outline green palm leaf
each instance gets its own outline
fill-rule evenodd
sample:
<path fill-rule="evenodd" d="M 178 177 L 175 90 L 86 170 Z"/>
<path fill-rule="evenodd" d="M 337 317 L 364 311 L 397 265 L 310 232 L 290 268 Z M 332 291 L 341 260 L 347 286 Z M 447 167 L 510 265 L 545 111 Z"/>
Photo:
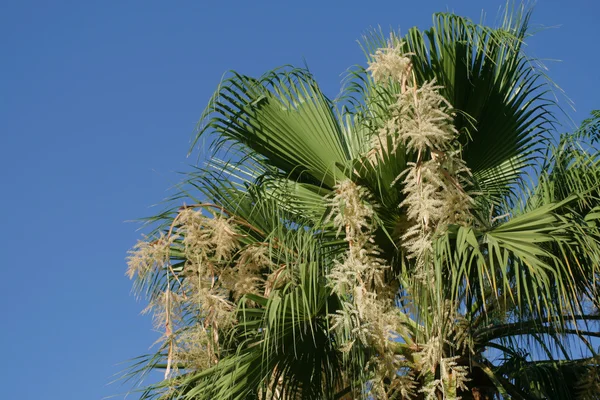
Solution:
<path fill-rule="evenodd" d="M 381 128 L 394 116 L 392 106 L 406 89 L 401 81 L 376 82 L 361 65 L 349 71 L 342 96 L 334 102 L 325 97 L 308 71 L 287 67 L 274 70 L 257 79 L 234 73 L 222 82 L 203 114 L 194 145 L 211 138 L 210 159 L 187 174 L 167 210 L 148 220 L 157 227 L 144 247 L 161 260 L 139 270 L 136 285 L 167 312 L 165 342 L 154 355 L 134 361 L 128 379 L 155 369 L 166 371 L 166 379 L 141 391 L 143 398 L 227 400 L 234 399 L 456 398 L 568 399 L 589 394 L 598 386 L 598 359 L 591 338 L 597 337 L 600 303 L 600 161 L 598 147 L 598 111 L 576 131 L 552 141 L 553 102 L 545 98 L 551 84 L 522 50 L 531 13 L 520 10 L 496 30 L 451 14 L 435 14 L 431 30 L 411 29 L 404 38 L 392 36 L 389 43 L 410 56 L 412 91 L 435 79 L 442 95 L 452 106 L 452 123 L 459 134 L 449 148 L 458 150 L 472 175 L 472 186 L 457 184 L 437 149 L 411 151 L 392 135 L 380 136 Z M 416 187 L 424 188 L 423 164 L 436 161 L 447 177 L 435 191 L 442 192 L 456 187 L 473 206 L 468 218 L 438 225 L 427 218 L 411 217 L 405 202 L 411 189 L 405 174 L 416 170 Z M 206 335 L 199 342 L 209 361 L 200 367 L 177 355 L 178 344 L 192 328 Z M 379 31 L 364 38 L 363 49 L 371 63 L 377 50 L 389 44 Z M 417 255 L 409 248 L 420 237 L 431 247 Z M 170 319 L 171 301 L 182 303 L 183 314 Z M 230 318 L 226 324 L 216 319 L 221 306 Z M 336 289 L 336 279 L 344 284 L 347 289 Z M 576 348 L 586 355 L 573 359 Z M 168 238 L 167 255 L 160 251 Z M 536 185 L 527 185 L 528 174 Z"/>

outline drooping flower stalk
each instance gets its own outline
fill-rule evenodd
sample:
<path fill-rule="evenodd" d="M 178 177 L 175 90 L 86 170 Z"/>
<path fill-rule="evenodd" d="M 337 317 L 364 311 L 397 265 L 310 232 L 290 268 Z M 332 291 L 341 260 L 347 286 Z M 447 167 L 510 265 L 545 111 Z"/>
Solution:
<path fill-rule="evenodd" d="M 402 54 L 403 42 L 397 41 L 386 48 L 377 51 L 369 67 L 375 82 L 381 85 L 399 85 L 400 89 L 396 102 L 390 108 L 390 118 L 375 136 L 374 152 L 389 151 L 380 144 L 392 143 L 392 152 L 402 145 L 408 154 L 415 154 L 415 159 L 397 179 L 402 181 L 404 198 L 399 206 L 405 210 L 409 225 L 401 236 L 403 247 L 409 260 L 414 260 L 413 285 L 437 304 L 445 304 L 434 288 L 441 283 L 436 281 L 433 260 L 433 241 L 449 224 L 467 224 L 471 219 L 472 198 L 464 190 L 469 185 L 470 171 L 461 157 L 456 141 L 458 134 L 453 123 L 451 104 L 439 93 L 443 88 L 432 81 L 417 85 L 416 78 L 411 71 L 410 54 Z M 436 395 L 456 394 L 456 388 L 466 388 L 466 371 L 464 366 L 456 365 L 455 358 L 447 356 L 443 349 L 448 336 L 453 334 L 453 329 L 444 327 L 449 323 L 452 328 L 453 318 L 448 317 L 444 306 L 430 310 L 433 314 L 425 343 L 415 355 L 417 362 L 416 366 L 422 376 L 435 372 L 439 368 L 440 372 L 435 379 L 431 379 L 420 391 L 429 399 L 437 398 Z"/>
<path fill-rule="evenodd" d="M 395 353 L 395 343 L 399 336 L 396 332 L 401 323 L 398 311 L 394 304 L 394 293 L 385 290 L 383 275 L 388 268 L 379 256 L 379 250 L 373 242 L 373 235 L 376 225 L 374 221 L 374 211 L 367 201 L 367 192 L 350 180 L 345 180 L 338 183 L 335 188 L 335 196 L 330 200 L 331 212 L 329 216 L 338 231 L 338 235 L 344 231 L 348 249 L 341 261 L 336 261 L 327 278 L 330 286 L 343 302 L 343 308 L 332 316 L 333 325 L 331 329 L 340 329 L 349 332 L 348 342 L 341 344 L 340 350 L 346 353 L 350 352 L 356 341 L 360 341 L 361 345 L 372 348 L 376 352 L 364 369 L 373 373 L 368 387 L 377 398 L 387 398 L 389 391 L 402 393 L 405 397 L 413 392 L 414 382 L 410 375 L 398 376 L 397 371 L 402 367 L 404 359 Z M 392 382 L 392 385 L 383 385 L 385 380 Z"/>
<path fill-rule="evenodd" d="M 398 83 L 402 86 L 396 102 L 391 106 L 391 118 L 379 132 L 392 136 L 393 149 L 400 145 L 416 155 L 416 161 L 408 163 L 409 167 L 397 179 L 403 178 L 403 191 L 405 198 L 399 205 L 405 209 L 411 225 L 402 236 L 402 245 L 405 249 L 409 258 L 416 259 L 417 275 L 425 279 L 427 259 L 432 251 L 432 244 L 435 234 L 444 230 L 447 225 L 469 222 L 472 200 L 463 188 L 469 183 L 470 171 L 460 156 L 460 152 L 456 147 L 457 132 L 453 124 L 451 107 L 447 100 L 440 94 L 441 87 L 432 82 L 425 82 L 419 87 L 414 76 L 408 77 L 411 72 L 409 55 L 401 53 L 403 45 L 401 41 L 379 50 L 374 56 L 369 68 L 376 83 L 384 85 Z M 387 139 L 378 136 L 377 141 L 381 143 Z"/>
<path fill-rule="evenodd" d="M 221 279 L 225 269 L 220 265 L 227 262 L 239 248 L 238 235 L 230 221 L 220 214 L 213 217 L 207 217 L 201 212 L 185 206 L 174 219 L 172 225 L 167 234 L 161 233 L 158 239 L 139 243 L 130 251 L 128 275 L 132 278 L 136 275 L 141 277 L 163 269 L 166 279 L 164 292 L 154 295 L 146 312 L 153 312 L 156 326 L 164 329 L 163 341 L 167 349 L 167 363 L 165 378 L 169 376 L 172 366 L 181 363 L 188 366 L 207 367 L 218 361 L 218 330 L 235 322 L 234 313 L 235 308 L 227 293 L 240 288 L 228 287 L 225 279 Z M 172 252 L 183 253 L 186 261 L 182 271 L 176 274 L 169 262 Z M 190 327 L 183 318 L 196 320 Z"/>

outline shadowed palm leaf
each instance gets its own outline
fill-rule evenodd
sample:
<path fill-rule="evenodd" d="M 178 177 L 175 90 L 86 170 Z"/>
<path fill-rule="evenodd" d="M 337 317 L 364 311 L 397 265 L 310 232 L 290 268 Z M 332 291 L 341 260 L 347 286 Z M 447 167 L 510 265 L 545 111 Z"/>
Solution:
<path fill-rule="evenodd" d="M 600 167 L 597 148 L 599 116 L 597 112 L 577 131 L 552 141 L 553 103 L 544 98 L 550 86 L 522 49 L 530 13 L 506 16 L 501 29 L 488 28 L 451 14 L 437 14 L 429 31 L 410 30 L 405 38 L 369 34 L 363 44 L 371 68 L 355 67 L 348 75 L 344 92 L 335 103 L 324 96 L 308 71 L 288 67 L 272 71 L 257 79 L 233 73 L 221 84 L 203 115 L 195 144 L 205 135 L 213 141 L 213 157 L 190 173 L 173 201 L 188 204 L 150 219 L 158 225 L 151 239 L 139 245 L 130 258 L 130 272 L 139 288 L 146 291 L 166 333 L 158 354 L 133 366 L 130 377 L 154 368 L 166 370 L 164 380 L 145 389 L 142 398 L 197 399 L 302 399 L 383 398 L 544 399 L 597 398 L 599 360 L 590 337 L 598 337 L 600 235 Z M 434 81 L 435 89 L 451 106 L 452 129 L 458 133 L 445 150 L 416 151 L 392 133 L 380 134 L 396 116 L 396 103 Z M 415 170 L 419 186 L 426 181 L 424 165 L 446 160 L 460 156 L 472 175 L 459 182 L 460 173 L 446 167 L 438 194 L 455 185 L 469 204 L 470 218 L 433 226 L 410 217 L 410 173 Z M 409 60 L 408 80 L 384 81 L 370 77 L 380 48 L 391 48 Z M 416 225 L 434 232 L 425 236 L 431 248 L 416 256 L 411 247 Z M 536 186 L 528 186 L 525 171 L 535 175 Z"/>

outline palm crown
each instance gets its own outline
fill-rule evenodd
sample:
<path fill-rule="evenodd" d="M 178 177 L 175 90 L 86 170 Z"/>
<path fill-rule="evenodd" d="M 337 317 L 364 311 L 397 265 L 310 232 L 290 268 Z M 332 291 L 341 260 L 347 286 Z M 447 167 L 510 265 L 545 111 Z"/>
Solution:
<path fill-rule="evenodd" d="M 366 398 L 389 399 L 595 398 L 600 390 L 598 359 L 590 337 L 597 337 L 600 240 L 598 229 L 600 172 L 596 148 L 599 114 L 584 123 L 581 130 L 552 139 L 554 102 L 547 100 L 548 82 L 522 50 L 529 14 L 507 15 L 501 28 L 491 29 L 450 14 L 437 14 L 432 28 L 424 32 L 414 28 L 404 37 L 369 34 L 363 42 L 369 65 L 350 70 L 342 96 L 333 102 L 324 96 L 308 71 L 289 67 L 274 70 L 257 79 L 233 73 L 222 82 L 203 115 L 197 137 L 213 137 L 213 157 L 187 177 L 174 201 L 187 204 L 150 219 L 159 227 L 131 251 L 128 271 L 148 297 L 158 325 L 166 329 L 159 352 L 136 360 L 129 377 L 155 369 L 165 370 L 164 380 L 143 390 L 143 398 L 196 399 L 323 399 Z"/>

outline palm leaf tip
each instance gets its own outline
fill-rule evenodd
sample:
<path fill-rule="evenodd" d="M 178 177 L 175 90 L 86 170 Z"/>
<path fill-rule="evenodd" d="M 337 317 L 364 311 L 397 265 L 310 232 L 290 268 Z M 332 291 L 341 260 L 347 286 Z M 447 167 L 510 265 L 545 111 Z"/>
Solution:
<path fill-rule="evenodd" d="M 214 157 L 188 174 L 172 201 L 173 207 L 154 220 L 159 227 L 132 251 L 129 272 L 148 299 L 164 334 L 157 353 L 134 363 L 128 377 L 158 369 L 166 378 L 142 391 L 142 398 L 187 399 L 322 399 L 554 398 L 593 397 L 598 384 L 598 358 L 592 342 L 598 335 L 600 235 L 600 174 L 597 143 L 599 113 L 595 112 L 577 131 L 550 142 L 554 103 L 545 99 L 546 79 L 522 52 L 530 14 L 523 12 L 495 30 L 452 14 L 436 14 L 431 30 L 412 29 L 403 37 L 371 36 L 364 45 L 368 66 L 351 69 L 340 101 L 329 101 L 307 70 L 284 67 L 255 78 L 233 73 L 223 80 L 203 115 L 193 146 L 208 137 Z M 534 186 L 526 184 L 526 174 L 533 175 Z"/>

